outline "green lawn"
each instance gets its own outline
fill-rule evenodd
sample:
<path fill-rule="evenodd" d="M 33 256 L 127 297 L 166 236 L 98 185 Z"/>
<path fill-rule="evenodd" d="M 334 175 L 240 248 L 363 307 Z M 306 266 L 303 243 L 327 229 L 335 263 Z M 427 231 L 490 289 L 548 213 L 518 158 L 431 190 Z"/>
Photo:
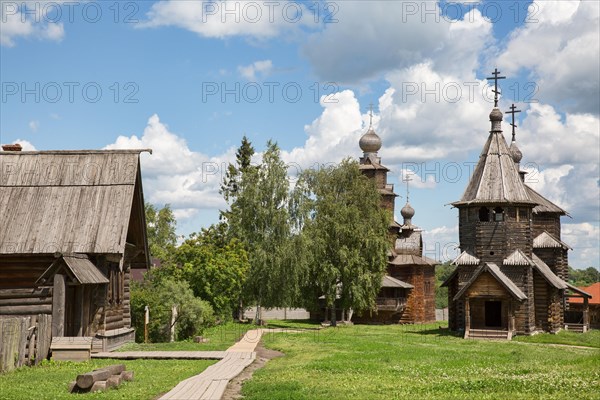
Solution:
<path fill-rule="evenodd" d="M 287 356 L 271 360 L 242 387 L 246 399 L 430 399 L 600 399 L 600 350 L 550 346 L 517 342 L 485 341 L 465 340 L 454 336 L 446 328 L 440 329 L 436 324 L 409 326 L 366 326 L 362 325 L 334 328 L 304 333 L 276 335 L 265 343 L 267 347 L 284 352 Z"/>
<path fill-rule="evenodd" d="M 580 346 L 584 346 L 600 348 L 600 330 L 593 330 L 589 331 L 584 334 L 566 331 L 562 330 L 557 334 L 544 333 L 531 336 L 516 336 L 513 340 L 522 342 L 533 343 L 541 343 L 550 344 L 548 343 Z"/>
<path fill-rule="evenodd" d="M 0 375 L 0 400 L 63 399 L 74 400 L 81 399 L 152 399 L 162 393 L 169 391 L 182 380 L 200 373 L 210 365 L 216 362 L 212 360 L 139 360 L 130 361 L 114 360 L 92 360 L 84 363 L 44 361 L 40 366 L 30 368 L 26 367 L 18 369 L 9 373 Z M 134 382 L 124 382 L 116 389 L 112 389 L 104 392 L 81 394 L 68 394 L 68 384 L 75 379 L 78 374 L 88 372 L 101 367 L 118 363 L 126 364 L 127 370 L 134 370 Z"/>

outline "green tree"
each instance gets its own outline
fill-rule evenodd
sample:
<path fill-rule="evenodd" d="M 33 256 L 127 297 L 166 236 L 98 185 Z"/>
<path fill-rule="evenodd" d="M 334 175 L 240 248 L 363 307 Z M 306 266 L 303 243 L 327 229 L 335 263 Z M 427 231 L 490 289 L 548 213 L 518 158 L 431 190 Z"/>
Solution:
<path fill-rule="evenodd" d="M 144 325 L 145 305 L 150 309 L 149 338 L 151 342 L 164 342 L 169 340 L 170 336 L 173 306 L 177 307 L 177 317 L 175 321 L 176 338 L 179 340 L 188 338 L 201 333 L 205 327 L 211 326 L 214 322 L 212 306 L 207 302 L 195 297 L 187 282 L 170 279 L 154 279 L 151 273 L 140 283 L 132 282 L 131 293 L 132 324 L 136 329 L 136 341 L 141 342 L 144 338 Z"/>
<path fill-rule="evenodd" d="M 249 146 L 243 142 L 238 154 L 239 175 L 235 175 L 235 190 L 230 190 L 231 185 L 225 185 L 224 196 L 231 207 L 224 214 L 232 237 L 237 238 L 244 244 L 248 252 L 250 268 L 244 288 L 245 300 L 257 305 L 257 319 L 260 319 L 260 307 L 278 307 L 290 305 L 299 292 L 296 275 L 297 271 L 293 264 L 294 259 L 290 253 L 293 247 L 289 209 L 289 183 L 287 177 L 287 169 L 281 158 L 280 150 L 276 143 L 269 141 L 259 166 L 253 167 L 248 164 Z"/>
<path fill-rule="evenodd" d="M 226 225 L 221 223 L 202 230 L 200 234 L 193 233 L 177 250 L 176 260 L 181 269 L 181 278 L 188 281 L 195 295 L 208 301 L 212 306 L 217 316 L 222 319 L 230 319 L 238 307 L 242 293 L 242 289 L 249 269 L 248 255 L 242 243 L 236 239 L 226 239 Z"/>
<path fill-rule="evenodd" d="M 435 296 L 436 304 L 436 308 L 446 308 L 448 305 L 448 288 L 440 286 L 452 273 L 456 267 L 451 265 L 450 262 L 446 262 L 446 263 L 436 266 L 435 274 L 436 276 L 436 291 Z"/>
<path fill-rule="evenodd" d="M 569 266 L 569 282 L 575 286 L 581 287 L 590 286 L 596 282 L 600 282 L 600 271 L 593 267 L 589 267 L 586 269 L 575 269 Z"/>
<path fill-rule="evenodd" d="M 149 248 L 151 256 L 160 259 L 163 263 L 171 259 L 175 250 L 177 238 L 176 233 L 176 220 L 169 204 L 159 209 L 152 204 L 146 203 L 145 208 L 147 227 L 147 235 Z"/>
<path fill-rule="evenodd" d="M 374 308 L 375 302 L 387 264 L 387 252 L 389 248 L 388 227 L 392 216 L 380 207 L 381 197 L 373 181 L 361 174 L 357 162 L 347 159 L 338 166 L 325 167 L 318 170 L 307 170 L 300 175 L 295 191 L 293 213 L 297 220 L 296 226 L 302 229 L 304 252 L 309 258 L 309 268 L 304 285 L 308 306 L 314 308 L 319 296 L 324 295 L 327 306 L 335 310 L 336 300 L 343 309 L 364 312 Z"/>

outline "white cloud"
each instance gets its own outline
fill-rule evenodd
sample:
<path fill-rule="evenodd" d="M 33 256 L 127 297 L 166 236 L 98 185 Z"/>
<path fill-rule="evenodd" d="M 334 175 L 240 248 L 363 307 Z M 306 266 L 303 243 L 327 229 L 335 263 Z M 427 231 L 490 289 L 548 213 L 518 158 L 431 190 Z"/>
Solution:
<path fill-rule="evenodd" d="M 196 1 L 164 0 L 153 4 L 147 15 L 148 19 L 137 26 L 151 28 L 169 26 L 173 26 L 185 29 L 204 37 L 225 39 L 229 37 L 242 36 L 261 40 L 275 37 L 285 33 L 293 33 L 300 28 L 311 24 L 313 18 L 311 12 L 300 3 L 291 1 L 277 2 L 263 2 L 232 0 L 194 2 Z"/>
<path fill-rule="evenodd" d="M 268 76 L 272 72 L 273 68 L 273 64 L 271 60 L 263 60 L 261 61 L 256 61 L 250 65 L 244 66 L 238 66 L 238 71 L 242 77 L 249 81 L 257 81 L 257 76 L 262 79 Z"/>
<path fill-rule="evenodd" d="M 219 187 L 222 180 L 222 172 L 229 161 L 235 157 L 233 148 L 218 157 L 211 157 L 191 150 L 183 138 L 171 132 L 166 124 L 161 122 L 157 114 L 149 118 L 146 128 L 141 136 L 119 136 L 114 143 L 104 147 L 108 149 L 131 148 L 150 148 L 154 151 L 152 155 L 142 154 L 142 170 L 145 186 L 146 200 L 155 204 L 171 204 L 176 216 L 183 218 L 190 218 L 202 209 L 213 209 L 224 208 L 225 204 L 219 193 Z"/>
<path fill-rule="evenodd" d="M 336 16 L 340 22 L 333 24 L 327 24 L 324 30 L 313 34 L 303 50 L 320 78 L 347 83 L 355 83 L 374 78 L 379 74 L 398 69 L 407 68 L 419 63 L 432 62 L 436 70 L 451 74 L 471 69 L 476 65 L 482 49 L 482 45 L 492 40 L 491 31 L 491 23 L 483 18 L 478 10 L 473 9 L 458 22 L 439 15 L 439 6 L 434 2 L 403 2 L 371 1 L 367 3 L 361 2 L 339 2 L 339 12 Z"/>
<path fill-rule="evenodd" d="M 34 145 L 30 142 L 26 140 L 22 139 L 17 139 L 11 142 L 7 142 L 7 143 L 14 144 L 20 144 L 22 147 L 22 151 L 35 151 L 37 150 Z"/>
<path fill-rule="evenodd" d="M 30 121 L 28 125 L 31 131 L 36 133 L 39 128 L 39 121 L 33 120 L 31 121 Z"/>
<path fill-rule="evenodd" d="M 567 223 L 562 225 L 562 236 L 566 243 L 573 247 L 573 251 L 569 255 L 569 264 L 574 267 L 585 268 L 592 266 L 598 267 L 600 260 L 600 228 L 596 225 L 585 222 L 586 223 L 572 224 Z"/>
<path fill-rule="evenodd" d="M 526 111 L 522 127 L 517 130 L 517 141 L 523 143 L 521 149 L 523 151 L 525 160 L 531 160 L 541 164 L 552 165 L 568 164 L 597 163 L 600 158 L 600 117 L 589 114 L 583 114 L 567 113 L 564 118 L 559 115 L 553 107 L 549 105 L 532 103 Z"/>
<path fill-rule="evenodd" d="M 377 132 L 382 138 L 385 145 L 381 152 L 389 163 L 411 162 L 433 160 L 459 156 L 463 158 L 466 152 L 480 147 L 485 140 L 489 127 L 488 115 L 492 106 L 481 92 L 486 89 L 485 82 L 476 79 L 474 71 L 459 75 L 446 74 L 434 71 L 432 63 L 424 63 L 388 73 L 386 78 L 390 83 L 390 87 L 379 100 L 380 120 Z"/>
<path fill-rule="evenodd" d="M 12 47 L 16 45 L 16 38 L 32 38 L 59 41 L 63 39 L 65 34 L 64 30 L 64 26 L 62 22 L 51 22 L 44 18 L 40 15 L 44 1 L 32 4 L 32 2 L 2 2 L 0 9 L 0 45 L 8 47 Z M 28 7 L 39 14 L 30 14 L 22 15 L 21 10 L 24 4 L 28 4 Z"/>
<path fill-rule="evenodd" d="M 444 262 L 453 260 L 459 253 L 458 230 L 458 225 L 450 226 L 451 227 L 445 226 L 437 227 L 423 232 L 423 241 L 424 243 L 423 254 L 428 257 Z"/>
<path fill-rule="evenodd" d="M 499 55 L 497 62 L 505 73 L 514 74 L 521 69 L 529 70 L 531 79 L 537 83 L 539 90 L 534 97 L 544 102 L 559 103 L 569 111 L 589 112 L 597 114 L 600 112 L 600 79 L 597 74 L 600 67 L 600 45 L 598 39 L 600 35 L 600 3 L 593 1 L 545 1 L 536 1 L 529 7 L 531 23 L 527 23 L 521 28 L 514 31 L 504 51 Z"/>

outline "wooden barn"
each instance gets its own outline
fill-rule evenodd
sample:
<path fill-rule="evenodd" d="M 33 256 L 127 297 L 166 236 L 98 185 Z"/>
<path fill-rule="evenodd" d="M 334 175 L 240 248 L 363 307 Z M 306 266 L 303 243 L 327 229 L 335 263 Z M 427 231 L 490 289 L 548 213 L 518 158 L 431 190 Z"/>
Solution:
<path fill-rule="evenodd" d="M 20 146 L 4 146 L 0 156 L 0 301 L 0 318 L 46 314 L 52 317 L 52 336 L 55 342 L 59 337 L 87 337 L 93 342 L 93 351 L 107 351 L 134 339 L 131 323 L 129 283 L 132 268 L 147 268 L 149 263 L 143 195 L 139 156 L 143 150 L 58 151 L 20 151 Z"/>
<path fill-rule="evenodd" d="M 381 207 L 389 212 L 391 220 L 389 228 L 390 240 L 390 247 L 387 273 L 382 282 L 382 287 L 376 300 L 377 310 L 369 315 L 355 318 L 357 321 L 372 322 L 403 323 L 415 323 L 435 321 L 435 266 L 437 262 L 423 255 L 422 230 L 411 223 L 415 212 L 408 201 L 401 211 L 404 221 L 402 225 L 394 220 L 396 194 L 393 185 L 387 183 L 388 168 L 382 165 L 378 152 L 382 146 L 382 141 L 371 126 L 361 138 L 359 144 L 364 153 L 360 160 L 360 170 L 366 176 L 374 180 L 382 197 Z"/>
<path fill-rule="evenodd" d="M 561 216 L 566 215 L 565 211 L 526 185 L 524 181 L 525 174 L 519 168 L 522 155 L 517 146 L 513 129 L 513 138 L 510 148 L 503 135 L 501 125 L 504 116 L 496 104 L 490 115 L 491 130 L 469 183 L 461 199 L 451 204 L 459 209 L 459 237 L 461 254 L 452 262 L 457 267 L 443 285 L 448 287 L 449 305 L 449 325 L 451 329 L 464 332 L 465 338 L 476 337 L 510 338 L 515 334 L 532 334 L 539 331 L 556 332 L 565 327 L 564 315 L 569 296 L 590 297 L 587 293 L 568 284 L 568 251 L 570 247 L 561 240 Z"/>

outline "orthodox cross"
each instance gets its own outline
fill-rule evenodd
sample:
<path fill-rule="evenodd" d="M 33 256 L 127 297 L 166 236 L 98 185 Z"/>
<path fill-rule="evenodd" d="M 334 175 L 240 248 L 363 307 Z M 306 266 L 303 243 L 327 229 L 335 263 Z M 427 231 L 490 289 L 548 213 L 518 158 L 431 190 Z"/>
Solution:
<path fill-rule="evenodd" d="M 513 103 L 510 108 L 510 111 L 506 111 L 507 114 L 511 114 L 512 119 L 512 123 L 510 124 L 512 127 L 512 140 L 514 143 L 515 139 L 515 129 L 517 126 L 515 123 L 515 114 L 521 112 L 521 110 L 517 110 L 515 104 Z"/>
<path fill-rule="evenodd" d="M 409 171 L 407 171 L 404 176 L 403 179 L 404 182 L 406 182 L 406 194 L 407 192 L 406 199 L 407 204 L 409 201 L 409 182 L 413 180 L 412 179 Z"/>
<path fill-rule="evenodd" d="M 506 79 L 506 77 L 504 76 L 499 76 L 500 72 L 496 67 L 493 73 L 492 72 L 493 77 L 487 77 L 486 79 L 490 80 L 494 80 L 494 90 L 492 90 L 494 94 L 494 107 L 498 107 L 498 93 L 499 95 L 498 86 L 498 80 L 502 79 Z"/>
<path fill-rule="evenodd" d="M 370 122 L 369 128 L 373 127 L 372 126 L 373 112 L 373 103 L 370 103 L 369 106 L 370 112 L 369 110 Z"/>

